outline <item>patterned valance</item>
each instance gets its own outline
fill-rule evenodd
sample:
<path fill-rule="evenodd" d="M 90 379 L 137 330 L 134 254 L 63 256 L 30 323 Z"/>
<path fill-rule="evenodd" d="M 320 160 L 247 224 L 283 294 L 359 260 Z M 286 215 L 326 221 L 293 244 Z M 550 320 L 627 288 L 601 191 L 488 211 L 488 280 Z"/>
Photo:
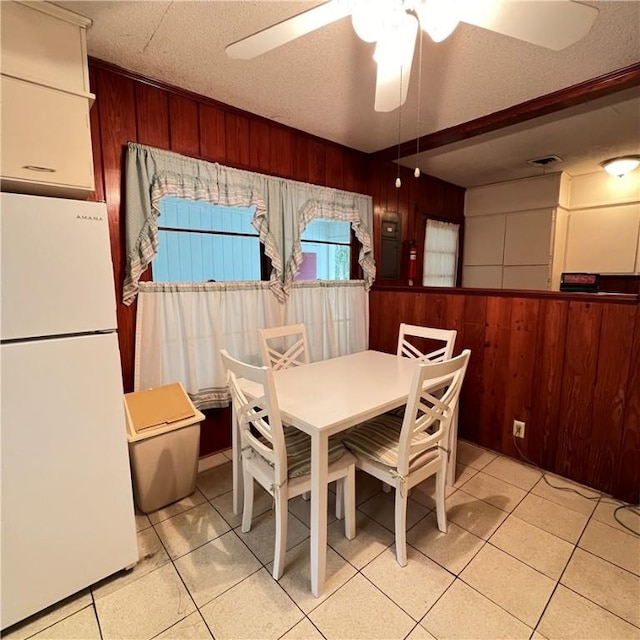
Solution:
<path fill-rule="evenodd" d="M 371 288 L 375 275 L 372 238 L 373 218 L 372 197 L 236 169 L 129 142 L 126 163 L 126 241 L 127 259 L 123 298 L 124 304 L 130 304 L 138 293 L 140 277 L 157 252 L 159 204 L 162 197 L 174 196 L 226 206 L 256 207 L 252 222 L 273 265 L 269 286 L 280 302 L 285 300 L 302 260 L 299 238 L 309 221 L 316 217 L 349 221 L 361 245 L 359 259 L 367 289 Z"/>

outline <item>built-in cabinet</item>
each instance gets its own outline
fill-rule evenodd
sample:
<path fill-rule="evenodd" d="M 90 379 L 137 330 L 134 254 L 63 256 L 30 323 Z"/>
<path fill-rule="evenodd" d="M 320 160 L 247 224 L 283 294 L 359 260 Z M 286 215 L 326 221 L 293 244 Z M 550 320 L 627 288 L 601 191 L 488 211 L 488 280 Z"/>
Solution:
<path fill-rule="evenodd" d="M 554 248 L 556 244 L 556 217 L 563 215 L 559 203 L 559 193 L 561 189 L 561 174 L 550 174 L 542 177 L 484 186 L 467 190 L 465 205 L 465 244 L 463 260 L 463 286 L 468 287 L 543 290 L 552 288 L 556 280 L 559 284 L 559 270 L 556 263 Z"/>
<path fill-rule="evenodd" d="M 463 261 L 463 287 L 541 290 L 559 290 L 561 272 L 586 272 L 606 274 L 631 274 L 640 272 L 640 171 L 620 178 L 600 172 L 571 177 L 560 173 L 467 189 L 465 205 L 465 247 Z"/>
<path fill-rule="evenodd" d="M 28 2 L 5 1 L 0 3 L 1 33 L 1 127 L 2 131 L 1 164 L 2 190 L 85 198 L 94 190 L 93 162 L 89 113 L 94 97 L 90 92 L 86 48 L 86 29 L 91 21 L 72 12 L 44 2 Z"/>

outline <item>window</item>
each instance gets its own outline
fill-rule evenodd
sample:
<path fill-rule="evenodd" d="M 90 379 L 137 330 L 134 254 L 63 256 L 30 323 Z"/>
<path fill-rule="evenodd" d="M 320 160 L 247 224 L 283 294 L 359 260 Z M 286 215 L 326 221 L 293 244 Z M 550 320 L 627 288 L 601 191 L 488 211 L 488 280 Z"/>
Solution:
<path fill-rule="evenodd" d="M 301 248 L 303 255 L 303 261 L 295 280 L 346 280 L 350 278 L 351 237 L 350 222 L 317 218 L 311 221 L 305 229 L 301 237 Z"/>
<path fill-rule="evenodd" d="M 459 225 L 428 219 L 426 224 L 424 248 L 423 275 L 423 286 L 435 286 L 454 287 L 456 283 L 458 256 Z"/>
<path fill-rule="evenodd" d="M 153 262 L 153 280 L 158 282 L 246 281 L 262 279 L 262 248 L 258 233 L 250 224 L 255 212 L 255 207 L 224 207 L 201 201 L 195 201 L 174 197 L 165 197 L 160 200 L 160 216 L 158 220 L 158 253 Z"/>

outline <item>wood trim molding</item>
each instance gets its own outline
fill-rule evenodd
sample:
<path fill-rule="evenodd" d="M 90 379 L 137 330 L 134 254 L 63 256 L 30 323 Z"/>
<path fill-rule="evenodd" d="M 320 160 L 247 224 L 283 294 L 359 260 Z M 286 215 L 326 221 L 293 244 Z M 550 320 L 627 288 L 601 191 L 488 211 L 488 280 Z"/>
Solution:
<path fill-rule="evenodd" d="M 629 66 L 533 99 L 452 127 L 421 136 L 419 140 L 419 147 L 422 152 L 494 131 L 552 113 L 633 87 L 640 85 L 640 61 Z M 372 157 L 374 161 L 386 162 L 414 154 L 418 138 L 402 143 L 399 150 L 397 144 L 374 153 Z"/>
<path fill-rule="evenodd" d="M 590 293 L 530 290 L 494 289 L 451 287 L 441 287 L 407 286 L 404 282 L 400 285 L 393 285 L 389 283 L 375 282 L 371 291 L 390 292 L 401 292 L 419 294 L 436 294 L 445 295 L 476 296 L 484 297 L 489 296 L 500 298 L 528 298 L 544 300 L 557 300 L 599 303 L 618 303 L 640 305 L 640 295 L 633 293 L 609 293 L 605 292 L 596 294 Z"/>

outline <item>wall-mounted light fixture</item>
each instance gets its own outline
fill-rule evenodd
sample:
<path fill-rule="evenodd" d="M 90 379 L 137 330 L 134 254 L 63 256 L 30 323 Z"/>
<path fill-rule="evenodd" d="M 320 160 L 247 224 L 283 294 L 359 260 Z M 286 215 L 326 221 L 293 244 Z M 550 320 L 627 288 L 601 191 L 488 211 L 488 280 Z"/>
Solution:
<path fill-rule="evenodd" d="M 610 159 L 602 162 L 601 165 L 607 173 L 620 177 L 636 169 L 640 164 L 640 156 L 636 155 L 631 155 Z"/>

